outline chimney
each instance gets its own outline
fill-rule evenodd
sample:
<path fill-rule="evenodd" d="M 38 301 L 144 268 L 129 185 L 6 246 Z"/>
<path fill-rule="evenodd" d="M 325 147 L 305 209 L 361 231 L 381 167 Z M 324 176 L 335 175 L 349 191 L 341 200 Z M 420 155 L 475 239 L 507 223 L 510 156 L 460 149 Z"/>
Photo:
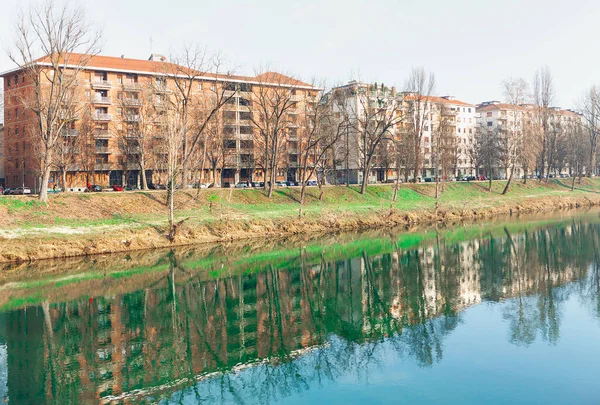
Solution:
<path fill-rule="evenodd" d="M 153 61 L 162 61 L 160 62 L 166 61 L 166 57 L 163 55 L 152 53 L 154 54 L 151 54 L 148 60 Z"/>

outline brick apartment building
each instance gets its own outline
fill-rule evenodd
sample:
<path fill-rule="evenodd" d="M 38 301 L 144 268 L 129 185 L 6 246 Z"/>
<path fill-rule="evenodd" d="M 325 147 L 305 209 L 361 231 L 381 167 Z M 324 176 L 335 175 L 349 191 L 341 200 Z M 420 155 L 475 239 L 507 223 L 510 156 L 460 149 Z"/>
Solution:
<path fill-rule="evenodd" d="M 89 183 L 105 186 L 116 185 L 139 186 L 141 179 L 139 129 L 143 125 L 146 132 L 152 132 L 152 143 L 145 148 L 153 153 L 145 159 L 145 170 L 148 185 L 165 184 L 159 161 L 162 155 L 160 143 L 164 117 L 161 112 L 174 96 L 176 76 L 168 73 L 166 68 L 175 66 L 160 55 L 153 55 L 147 60 L 141 60 L 97 55 L 92 57 L 77 77 L 77 90 L 83 113 L 69 122 L 62 135 L 57 155 L 69 151 L 65 162 L 57 163 L 51 174 L 49 188 L 56 184 L 62 188 L 61 172 L 66 173 L 66 189 L 81 190 Z M 189 174 L 188 182 L 236 183 L 240 181 L 261 181 L 263 172 L 258 161 L 261 154 L 255 141 L 257 130 L 252 119 L 256 113 L 254 106 L 258 86 L 288 88 L 296 107 L 289 110 L 291 125 L 287 126 L 277 176 L 278 180 L 299 180 L 298 145 L 302 119 L 305 103 L 315 99 L 320 89 L 275 72 L 269 72 L 254 77 L 244 76 L 201 74 L 194 75 L 193 96 L 200 98 L 215 86 L 230 98 L 218 113 L 214 130 L 218 141 L 207 148 L 218 148 L 222 156 L 218 161 L 197 157 Z M 41 176 L 39 156 L 36 152 L 40 142 L 32 134 L 37 126 L 22 101 L 30 85 L 23 70 L 15 69 L 1 74 L 4 80 L 5 164 L 6 187 L 28 186 L 33 190 L 39 190 Z M 49 66 L 42 58 L 35 62 L 41 71 Z M 214 151 L 199 147 L 200 152 L 209 154 Z M 179 72 L 186 68 L 178 67 Z"/>
<path fill-rule="evenodd" d="M 4 187 L 6 183 L 5 182 L 5 164 L 4 143 L 4 125 L 0 123 L 0 186 Z"/>

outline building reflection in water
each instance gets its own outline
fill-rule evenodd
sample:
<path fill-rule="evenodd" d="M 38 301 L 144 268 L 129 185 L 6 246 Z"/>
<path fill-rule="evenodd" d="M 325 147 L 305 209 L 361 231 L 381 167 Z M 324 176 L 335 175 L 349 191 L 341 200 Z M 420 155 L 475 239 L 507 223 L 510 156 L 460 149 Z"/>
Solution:
<path fill-rule="evenodd" d="M 393 238 L 384 243 L 364 244 L 359 250 L 338 246 L 335 250 L 299 249 L 284 260 L 270 260 L 267 255 L 258 256 L 246 273 L 226 276 L 198 272 L 189 256 L 169 251 L 158 261 L 165 269 L 142 288 L 124 294 L 85 296 L 67 302 L 49 301 L 0 314 L 0 398 L 7 397 L 10 403 L 136 403 L 183 395 L 202 400 L 218 401 L 226 396 L 241 402 L 263 402 L 307 389 L 311 384 L 334 380 L 349 369 L 365 373 L 371 363 L 382 360 L 378 350 L 382 341 L 428 368 L 443 359 L 443 339 L 461 323 L 461 310 L 478 303 L 513 298 L 503 315 L 510 326 L 510 342 L 525 346 L 540 338 L 555 343 L 560 337 L 560 306 L 567 296 L 555 287 L 575 282 L 569 291 L 578 293 L 597 317 L 600 312 L 599 291 L 598 224 L 575 221 L 565 224 L 515 233 L 504 231 L 460 241 L 439 237 L 405 249 Z M 241 376 L 230 372 L 248 367 L 252 369 Z M 205 379 L 202 391 L 195 381 Z"/>

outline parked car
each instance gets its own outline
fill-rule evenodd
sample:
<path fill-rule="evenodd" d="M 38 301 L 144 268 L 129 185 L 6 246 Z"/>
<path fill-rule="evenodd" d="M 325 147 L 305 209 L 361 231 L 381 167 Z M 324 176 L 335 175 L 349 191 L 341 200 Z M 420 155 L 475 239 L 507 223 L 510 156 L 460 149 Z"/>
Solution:
<path fill-rule="evenodd" d="M 287 187 L 287 183 L 283 181 L 278 181 L 274 184 L 276 184 L 276 187 Z"/>
<path fill-rule="evenodd" d="M 297 186 L 298 184 L 296 182 L 292 181 L 286 181 L 285 183 L 288 187 Z"/>
<path fill-rule="evenodd" d="M 113 185 L 112 188 L 113 191 L 118 192 L 122 192 L 124 190 L 123 187 L 124 186 L 118 185 Z"/>
<path fill-rule="evenodd" d="M 11 195 L 12 189 L 10 188 L 5 188 L 3 192 L 3 195 Z"/>
<path fill-rule="evenodd" d="M 235 186 L 235 188 L 248 188 L 248 183 L 246 182 L 238 182 Z"/>
<path fill-rule="evenodd" d="M 316 180 L 311 180 L 307 181 L 307 186 L 318 186 L 318 184 Z"/>
<path fill-rule="evenodd" d="M 15 189 L 14 188 L 11 194 L 12 195 L 22 195 L 31 194 L 31 190 L 27 187 L 19 187 Z"/>
<path fill-rule="evenodd" d="M 426 177 L 425 179 L 424 177 L 424 182 L 433 182 L 434 180 L 434 179 L 430 177 Z"/>
<path fill-rule="evenodd" d="M 262 187 L 260 182 L 252 182 L 251 185 L 254 188 L 258 188 Z"/>

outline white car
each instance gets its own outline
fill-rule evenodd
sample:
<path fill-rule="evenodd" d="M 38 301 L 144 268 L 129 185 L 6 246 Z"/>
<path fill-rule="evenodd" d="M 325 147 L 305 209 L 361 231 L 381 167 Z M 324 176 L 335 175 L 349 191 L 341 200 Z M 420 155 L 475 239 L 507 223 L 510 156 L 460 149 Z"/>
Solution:
<path fill-rule="evenodd" d="M 10 194 L 17 195 L 23 195 L 30 194 L 32 193 L 30 188 L 26 187 L 21 187 L 14 189 L 12 193 Z"/>

